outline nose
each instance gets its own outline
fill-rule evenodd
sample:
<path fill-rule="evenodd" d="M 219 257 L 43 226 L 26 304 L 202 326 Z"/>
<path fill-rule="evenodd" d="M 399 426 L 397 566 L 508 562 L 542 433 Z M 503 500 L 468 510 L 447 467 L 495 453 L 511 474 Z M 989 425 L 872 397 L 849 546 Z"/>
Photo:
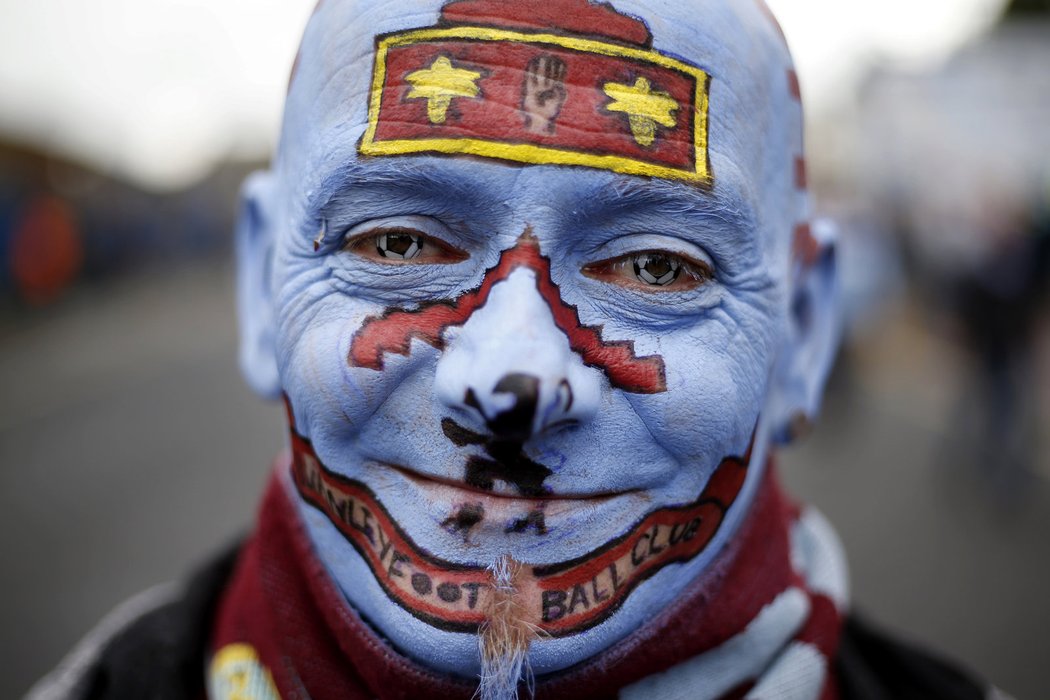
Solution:
<path fill-rule="evenodd" d="M 477 411 L 486 422 L 493 435 L 508 441 L 523 442 L 531 437 L 540 397 L 540 378 L 529 374 L 514 372 L 502 376 L 492 390 L 493 394 L 507 395 L 510 402 L 509 408 L 496 412 L 494 416 L 489 413 L 472 388 L 467 388 L 464 403 Z"/>
<path fill-rule="evenodd" d="M 519 443 L 557 429 L 586 422 L 593 417 L 600 395 L 600 373 L 585 365 L 581 357 L 571 349 L 568 338 L 556 325 L 550 307 L 537 289 L 534 270 L 522 268 L 494 286 L 485 305 L 475 311 L 450 342 L 438 363 L 435 382 L 437 394 L 444 404 L 479 428 L 485 427 L 496 439 Z"/>

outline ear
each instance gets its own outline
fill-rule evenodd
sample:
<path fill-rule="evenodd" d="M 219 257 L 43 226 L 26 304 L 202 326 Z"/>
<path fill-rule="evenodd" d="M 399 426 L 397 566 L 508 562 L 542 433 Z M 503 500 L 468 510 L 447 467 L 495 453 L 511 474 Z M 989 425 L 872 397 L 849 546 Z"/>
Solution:
<path fill-rule="evenodd" d="M 774 441 L 785 445 L 807 431 L 818 416 L 826 380 L 832 366 L 840 339 L 840 321 L 839 288 L 836 259 L 837 228 L 830 220 L 822 219 L 796 229 L 792 253 L 792 295 L 788 317 L 788 337 L 779 359 L 771 405 Z"/>
<path fill-rule="evenodd" d="M 281 390 L 277 366 L 272 282 L 271 277 L 275 239 L 273 209 L 275 204 L 273 175 L 269 172 L 255 172 L 247 179 L 242 187 L 238 219 L 235 232 L 235 247 L 237 271 L 237 286 L 236 291 L 240 333 L 239 352 L 239 364 L 245 380 L 254 391 L 265 398 L 278 398 Z"/>

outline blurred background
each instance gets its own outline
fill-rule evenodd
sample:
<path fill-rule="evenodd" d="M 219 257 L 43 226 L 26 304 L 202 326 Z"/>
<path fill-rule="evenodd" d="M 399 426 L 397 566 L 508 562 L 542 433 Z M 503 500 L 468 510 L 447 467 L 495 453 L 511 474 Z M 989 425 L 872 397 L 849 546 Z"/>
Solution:
<path fill-rule="evenodd" d="M 0 27 L 0 384 L 7 399 L 0 407 L 0 620 L 0 697 L 18 697 L 115 604 L 150 585 L 174 578 L 250 525 L 254 504 L 283 436 L 280 410 L 251 396 L 236 372 L 230 238 L 238 184 L 247 172 L 265 163 L 275 140 L 287 75 L 313 0 L 34 0 L 3 0 Z M 846 297 L 844 346 L 830 385 L 823 419 L 811 437 L 782 456 L 782 473 L 797 493 L 819 506 L 838 527 L 851 561 L 855 605 L 895 632 L 963 661 L 1020 698 L 1049 697 L 1050 621 L 1050 329 L 1046 291 L 1050 256 L 1050 8 L 1048 0 L 770 0 L 795 51 L 808 109 L 809 176 L 819 213 L 839 223 Z"/>

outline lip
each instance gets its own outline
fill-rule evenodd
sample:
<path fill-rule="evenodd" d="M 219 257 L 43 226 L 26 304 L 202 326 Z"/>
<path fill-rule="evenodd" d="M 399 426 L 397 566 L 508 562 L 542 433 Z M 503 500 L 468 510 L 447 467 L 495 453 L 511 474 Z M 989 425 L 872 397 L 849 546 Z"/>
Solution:
<path fill-rule="evenodd" d="M 450 544 L 436 542 L 433 537 L 454 537 L 474 553 L 460 555 L 475 562 L 480 550 L 488 551 L 487 556 L 510 552 L 520 561 L 550 563 L 565 558 L 565 549 L 547 549 L 548 535 L 558 538 L 577 531 L 570 551 L 576 556 L 599 546 L 618 525 L 638 521 L 652 506 L 652 496 L 646 491 L 634 489 L 616 492 L 586 493 L 554 493 L 524 496 L 510 490 L 510 486 L 496 480 L 501 492 L 483 490 L 459 480 L 425 474 L 399 464 L 371 460 L 370 481 L 377 497 L 420 543 L 437 548 L 447 556 L 455 556 L 447 548 Z M 465 525 L 459 520 L 465 512 L 478 518 Z"/>
<path fill-rule="evenodd" d="M 449 489 L 472 499 L 492 500 L 503 505 L 526 504 L 543 507 L 556 504 L 575 505 L 598 505 L 621 497 L 640 494 L 636 489 L 621 491 L 578 494 L 550 493 L 537 496 L 524 496 L 481 489 L 460 481 L 431 475 L 427 475 L 400 465 L 389 463 L 378 463 L 382 466 L 394 471 L 422 490 L 436 495 Z"/>

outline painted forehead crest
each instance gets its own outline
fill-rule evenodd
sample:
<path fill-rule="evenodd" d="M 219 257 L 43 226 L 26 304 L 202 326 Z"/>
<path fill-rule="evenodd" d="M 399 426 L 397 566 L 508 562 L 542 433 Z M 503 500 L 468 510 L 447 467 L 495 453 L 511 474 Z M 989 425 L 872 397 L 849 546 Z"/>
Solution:
<path fill-rule="evenodd" d="M 439 26 L 378 36 L 366 131 L 358 149 L 363 156 L 386 156 L 419 153 L 463 154 L 531 164 L 573 165 L 708 184 L 711 180 L 707 151 L 709 75 L 703 70 L 650 49 L 651 37 L 643 22 L 586 0 L 510 3 L 491 0 L 466 0 L 445 5 Z"/>

